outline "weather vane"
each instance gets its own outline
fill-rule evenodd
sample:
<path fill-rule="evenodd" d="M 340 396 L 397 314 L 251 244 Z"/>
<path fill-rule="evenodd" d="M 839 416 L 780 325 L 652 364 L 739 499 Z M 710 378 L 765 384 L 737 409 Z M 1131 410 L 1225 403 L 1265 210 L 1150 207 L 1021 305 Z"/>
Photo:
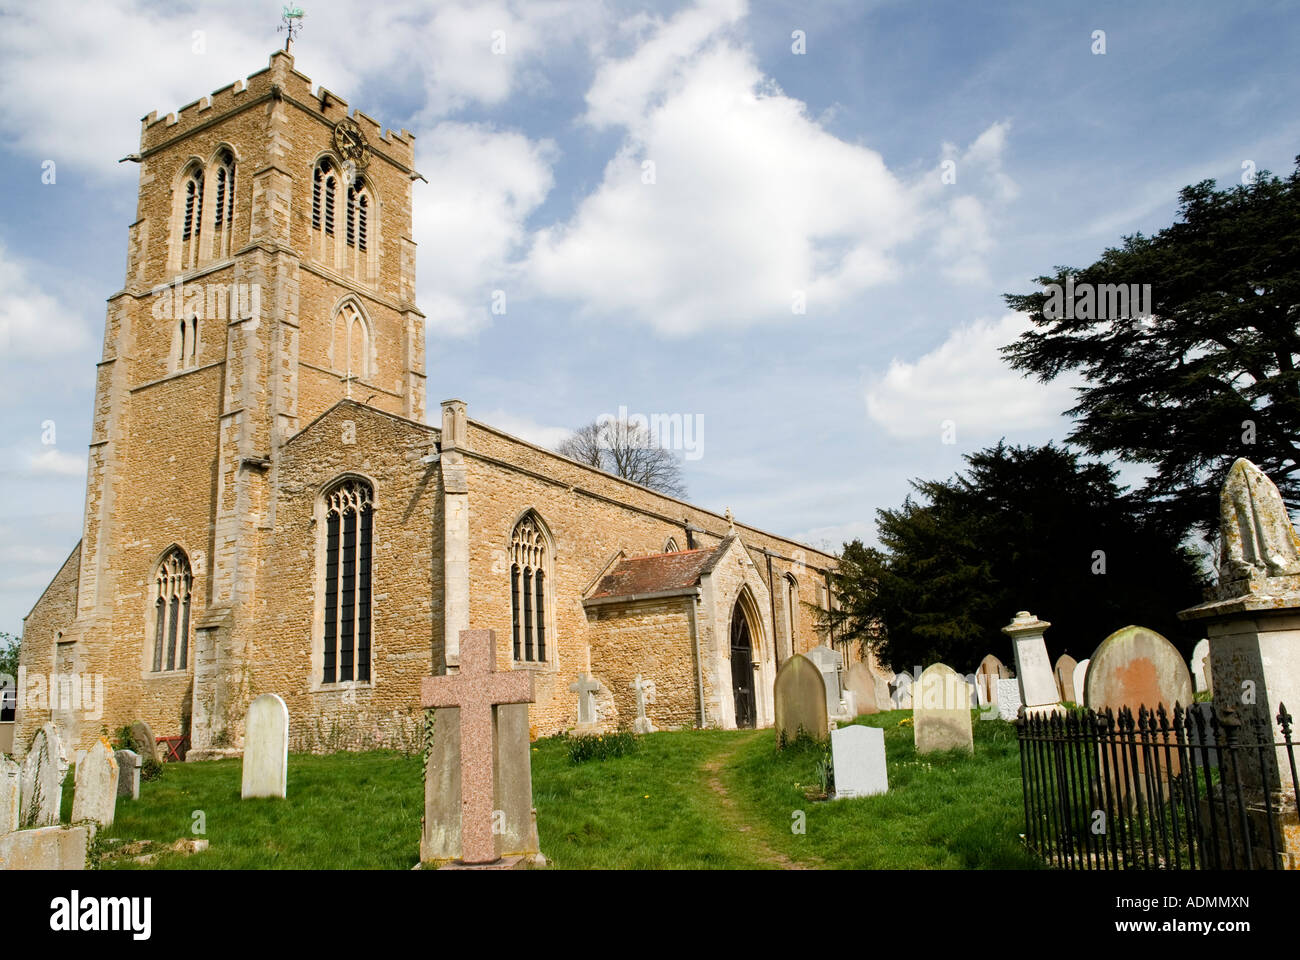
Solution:
<path fill-rule="evenodd" d="M 276 32 L 287 32 L 285 51 L 290 52 L 292 42 L 295 36 L 302 28 L 301 20 L 306 16 L 301 7 L 287 5 L 283 7 L 282 18 L 283 23 Z"/>

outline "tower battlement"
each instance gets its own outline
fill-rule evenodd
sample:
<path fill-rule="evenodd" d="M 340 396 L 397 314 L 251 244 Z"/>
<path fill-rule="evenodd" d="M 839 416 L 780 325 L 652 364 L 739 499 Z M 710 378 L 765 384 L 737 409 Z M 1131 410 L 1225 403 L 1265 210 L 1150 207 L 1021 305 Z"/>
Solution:
<path fill-rule="evenodd" d="M 347 101 L 321 86 L 313 90 L 311 79 L 294 69 L 292 55 L 279 49 L 271 54 L 267 67 L 161 117 L 155 109 L 142 118 L 140 152 L 142 156 L 196 130 L 206 124 L 233 111 L 245 109 L 267 100 L 286 100 L 332 124 L 350 116 L 361 126 L 368 140 L 394 161 L 409 168 L 414 164 L 414 135 L 404 128 L 397 132 L 382 127 L 380 123 L 359 109 L 349 110 Z"/>

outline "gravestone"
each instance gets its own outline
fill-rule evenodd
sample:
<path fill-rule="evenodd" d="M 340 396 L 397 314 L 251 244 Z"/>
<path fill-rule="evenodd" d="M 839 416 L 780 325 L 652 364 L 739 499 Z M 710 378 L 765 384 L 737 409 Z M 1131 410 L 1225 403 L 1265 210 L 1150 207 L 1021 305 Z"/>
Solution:
<path fill-rule="evenodd" d="M 148 723 L 142 720 L 138 720 L 131 725 L 130 730 L 135 751 L 139 753 L 142 760 L 151 760 L 155 762 L 161 762 L 156 740 Z"/>
<path fill-rule="evenodd" d="M 578 680 L 568 686 L 569 690 L 578 694 L 577 721 L 579 726 L 595 725 L 597 716 L 595 695 L 599 689 L 599 683 L 592 679 L 585 673 L 579 675 Z"/>
<path fill-rule="evenodd" d="M 925 753 L 955 749 L 973 752 L 973 737 L 969 686 L 964 678 L 945 664 L 939 663 L 926 668 L 922 673 L 916 689 L 912 690 L 914 717 L 914 736 L 917 753 Z"/>
<path fill-rule="evenodd" d="M 60 821 L 62 787 L 68 767 L 60 737 L 53 723 L 46 722 L 37 732 L 23 762 L 21 776 L 20 826 L 24 828 L 57 825 Z"/>
<path fill-rule="evenodd" d="M 639 673 L 629 686 L 635 693 L 637 715 L 633 723 L 633 733 L 642 734 L 653 733 L 656 729 L 646 714 L 646 704 L 655 702 L 656 694 L 656 686 L 653 680 L 644 680 Z"/>
<path fill-rule="evenodd" d="M 878 711 L 886 711 L 895 709 L 890 690 L 889 681 L 879 674 L 873 674 L 873 678 L 875 687 L 874 702 Z"/>
<path fill-rule="evenodd" d="M 490 630 L 463 630 L 460 634 L 460 673 L 422 679 L 421 706 L 433 709 L 433 735 L 425 773 L 425 810 L 420 856 L 422 862 L 435 864 L 458 859 L 465 866 L 499 865 L 514 866 L 539 853 L 532 799 L 527 707 L 533 700 L 533 675 L 526 671 L 496 671 L 496 634 Z"/>
<path fill-rule="evenodd" d="M 978 703 L 981 707 L 997 702 L 997 680 L 1010 678 L 1010 672 L 1005 666 L 995 655 L 989 654 L 983 658 L 976 671 L 976 679 Z"/>
<path fill-rule="evenodd" d="M 877 704 L 877 678 L 868 664 L 859 662 L 851 665 L 844 677 L 844 689 L 846 693 L 851 693 L 854 698 L 855 715 L 867 715 L 879 712 Z"/>
<path fill-rule="evenodd" d="M 1209 661 L 1209 646 L 1208 639 L 1202 639 L 1195 645 L 1190 664 L 1195 690 L 1199 692 L 1203 691 L 1213 693 L 1213 684 Z"/>
<path fill-rule="evenodd" d="M 1054 673 L 1061 701 L 1076 702 L 1074 694 L 1074 672 L 1078 662 L 1071 656 L 1064 653 L 1056 662 Z"/>
<path fill-rule="evenodd" d="M 1027 611 L 1020 611 L 1008 626 L 1001 629 L 1013 639 L 1017 679 L 1020 685 L 1021 699 L 1027 714 L 1059 711 L 1060 694 L 1046 650 L 1043 634 L 1051 623 L 1039 620 Z"/>
<path fill-rule="evenodd" d="M 1078 706 L 1086 706 L 1085 693 L 1085 682 L 1087 670 L 1091 661 L 1090 658 L 1079 662 L 1076 666 L 1073 677 L 1074 701 Z"/>
<path fill-rule="evenodd" d="M 912 709 L 913 705 L 912 691 L 913 679 L 911 675 L 905 672 L 901 672 L 895 675 L 891 697 L 895 709 Z"/>
<path fill-rule="evenodd" d="M 1162 703 L 1171 716 L 1176 702 L 1187 708 L 1194 700 L 1190 673 L 1177 648 L 1159 633 L 1144 627 L 1130 625 L 1114 632 L 1101 643 L 1093 654 L 1086 678 L 1086 702 L 1091 709 L 1102 711 L 1109 707 L 1116 711 L 1127 705 L 1136 714 L 1141 705 L 1153 710 Z"/>
<path fill-rule="evenodd" d="M 277 694 L 262 694 L 253 700 L 246 715 L 242 770 L 241 798 L 269 797 L 285 798 L 287 790 L 288 710 L 283 700 Z"/>
<path fill-rule="evenodd" d="M 887 792 L 888 788 L 884 734 L 880 728 L 852 725 L 831 731 L 831 740 L 836 799 L 869 796 Z"/>
<path fill-rule="evenodd" d="M 796 654 L 785 661 L 777 672 L 774 688 L 775 710 L 775 723 L 778 734 L 778 743 L 795 739 L 801 731 L 817 739 L 826 739 L 829 723 L 826 705 L 825 686 L 822 673 L 814 662 L 802 654 Z"/>
<path fill-rule="evenodd" d="M 1019 682 L 1015 679 L 1000 679 L 996 681 L 997 687 L 997 704 L 1000 718 L 1005 721 L 1010 722 L 1017 718 L 1022 703 Z"/>
<path fill-rule="evenodd" d="M 2 759 L 0 763 L 0 836 L 18 829 L 21 801 L 21 766 L 11 759 Z"/>
<path fill-rule="evenodd" d="M 840 702 L 842 697 L 841 680 L 842 659 L 839 653 L 824 644 L 812 648 L 804 655 L 817 666 L 822 675 L 828 716 L 837 716 L 841 714 L 841 706 Z"/>
<path fill-rule="evenodd" d="M 118 786 L 118 797 L 128 797 L 132 799 L 138 799 L 140 790 L 141 758 L 136 752 L 129 750 L 118 750 L 115 754 L 119 769 Z"/>
<path fill-rule="evenodd" d="M 72 822 L 93 821 L 104 827 L 113 823 L 118 790 L 119 768 L 113 752 L 103 739 L 96 741 L 77 763 L 76 768 L 72 815 Z"/>

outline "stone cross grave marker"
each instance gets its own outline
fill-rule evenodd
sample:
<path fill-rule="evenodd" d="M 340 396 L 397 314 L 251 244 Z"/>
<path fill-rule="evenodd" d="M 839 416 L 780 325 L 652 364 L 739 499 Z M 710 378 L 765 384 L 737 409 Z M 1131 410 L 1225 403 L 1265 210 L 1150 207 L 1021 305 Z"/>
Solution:
<path fill-rule="evenodd" d="M 263 694 L 252 700 L 246 716 L 242 770 L 241 797 L 285 797 L 287 790 L 288 710 L 283 700 L 277 694 Z"/>
<path fill-rule="evenodd" d="M 142 763 L 139 753 L 129 750 L 117 750 L 115 755 L 119 768 L 118 791 L 118 797 L 128 797 L 132 799 L 139 799 L 141 767 Z"/>
<path fill-rule="evenodd" d="M 884 734 L 880 728 L 852 725 L 832 730 L 831 737 L 836 799 L 869 796 L 887 792 L 888 788 Z"/>
<path fill-rule="evenodd" d="M 1051 624 L 1040 620 L 1027 611 L 1019 611 L 1008 626 L 1001 629 L 1012 638 L 1015 652 L 1017 679 L 1020 685 L 1021 697 L 1027 713 L 1060 711 L 1060 693 L 1046 649 L 1043 634 Z"/>
<path fill-rule="evenodd" d="M 37 732 L 22 765 L 20 827 L 35 827 L 55 825 L 60 822 L 62 787 L 68 768 L 61 740 L 54 724 L 47 722 Z"/>
<path fill-rule="evenodd" d="M 965 678 L 944 664 L 938 663 L 925 668 L 913 693 L 914 727 L 915 746 L 918 753 L 957 749 L 973 752 L 973 738 L 970 697 L 970 687 Z"/>
<path fill-rule="evenodd" d="M 72 815 L 72 823 L 90 820 L 107 827 L 113 823 L 118 792 L 119 768 L 113 752 L 106 742 L 100 738 L 77 760 Z"/>
<path fill-rule="evenodd" d="M 635 694 L 637 715 L 633 724 L 634 732 L 640 734 L 655 732 L 655 727 L 646 714 L 646 704 L 655 702 L 656 694 L 656 688 L 654 680 L 644 680 L 639 673 L 629 685 Z"/>
<path fill-rule="evenodd" d="M 577 713 L 579 725 L 595 724 L 596 720 L 596 705 L 595 696 L 599 688 L 599 684 L 585 673 L 579 675 L 578 680 L 570 684 L 567 689 L 578 694 L 578 708 Z"/>
<path fill-rule="evenodd" d="M 526 671 L 496 671 L 495 632 L 490 630 L 463 630 L 460 634 L 460 673 L 451 675 L 424 677 L 421 686 L 421 706 L 436 708 L 435 730 L 449 707 L 458 711 L 459 745 L 459 783 L 460 805 L 459 830 L 460 861 L 467 865 L 489 864 L 501 859 L 501 833 L 493 827 L 499 794 L 498 770 L 503 778 L 522 773 L 509 768 L 520 758 L 498 756 L 499 708 L 509 705 L 533 703 L 533 675 Z M 426 840 L 421 859 L 430 859 L 429 830 L 446 826 L 430 823 L 430 804 L 437 808 L 438 798 L 426 790 Z M 529 762 L 525 740 L 522 764 L 527 771 Z M 426 786 L 436 771 L 426 770 Z M 531 805 L 531 781 L 528 777 L 528 800 Z"/>

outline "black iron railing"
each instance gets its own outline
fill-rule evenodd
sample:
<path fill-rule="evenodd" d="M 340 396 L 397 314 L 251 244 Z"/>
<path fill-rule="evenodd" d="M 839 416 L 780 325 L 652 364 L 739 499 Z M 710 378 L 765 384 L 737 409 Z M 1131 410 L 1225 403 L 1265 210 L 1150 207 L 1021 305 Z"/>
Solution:
<path fill-rule="evenodd" d="M 1021 717 L 1015 721 L 1020 748 L 1027 845 L 1054 867 L 1077 870 L 1160 869 L 1264 869 L 1300 866 L 1300 801 L 1293 786 L 1297 781 L 1291 717 L 1282 704 L 1276 718 L 1280 741 L 1260 709 L 1244 721 L 1235 709 L 1197 703 L 1186 709 L 1176 705 L 1171 715 L 1165 709 L 1077 710 Z"/>

